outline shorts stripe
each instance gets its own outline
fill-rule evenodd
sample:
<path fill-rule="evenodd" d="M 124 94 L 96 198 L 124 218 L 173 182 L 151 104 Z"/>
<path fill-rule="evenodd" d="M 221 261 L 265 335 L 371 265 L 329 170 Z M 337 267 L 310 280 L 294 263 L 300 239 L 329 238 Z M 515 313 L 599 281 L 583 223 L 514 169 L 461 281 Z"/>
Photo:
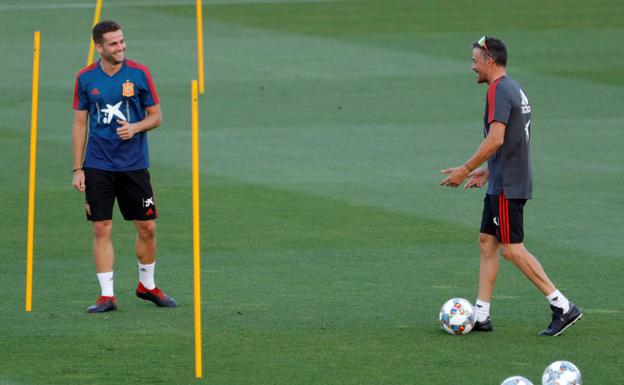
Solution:
<path fill-rule="evenodd" d="M 505 198 L 504 193 L 499 196 L 499 208 L 501 223 L 500 231 L 501 233 L 501 243 L 510 243 L 510 230 L 509 211 L 508 200 Z"/>
<path fill-rule="evenodd" d="M 498 200 L 499 198 L 498 206 L 499 210 L 499 229 L 501 240 L 504 244 L 504 222 L 505 224 L 504 217 L 504 211 L 503 209 L 504 205 L 502 199 L 503 199 L 502 195 L 499 195 Z"/>
<path fill-rule="evenodd" d="M 509 210 L 509 203 L 507 199 L 503 197 L 504 201 L 504 208 L 506 220 L 505 235 L 506 243 L 510 243 L 510 229 Z"/>
<path fill-rule="evenodd" d="M 510 243 L 510 224 L 511 224 L 509 216 L 509 201 L 504 196 L 504 207 L 506 222 L 505 231 L 505 235 L 506 243 Z"/>

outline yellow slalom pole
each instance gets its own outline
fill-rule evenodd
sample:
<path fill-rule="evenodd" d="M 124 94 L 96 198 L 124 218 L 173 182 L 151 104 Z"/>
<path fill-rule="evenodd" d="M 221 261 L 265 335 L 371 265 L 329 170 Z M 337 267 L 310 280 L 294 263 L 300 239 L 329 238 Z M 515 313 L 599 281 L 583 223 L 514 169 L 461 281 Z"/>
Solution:
<path fill-rule="evenodd" d="M 33 71 L 32 90 L 31 115 L 30 161 L 29 180 L 28 211 L 27 238 L 27 257 L 26 280 L 26 297 L 25 308 L 26 312 L 32 311 L 32 286 L 33 268 L 34 222 L 35 198 L 36 166 L 37 127 L 38 121 L 38 99 L 39 77 L 40 49 L 40 32 L 35 30 L 34 36 Z"/>
<path fill-rule="evenodd" d="M 196 0 L 197 37 L 198 59 L 198 71 L 199 91 L 200 95 L 204 93 L 204 63 L 203 40 L 203 28 L 202 5 L 202 0 Z"/>
<path fill-rule="evenodd" d="M 194 283 L 194 311 L 195 341 L 195 374 L 196 378 L 202 378 L 202 360 L 201 305 L 200 266 L 200 222 L 199 177 L 199 139 L 198 116 L 198 84 L 197 80 L 192 80 L 191 89 L 192 119 L 192 181 L 193 231 Z"/>
<path fill-rule="evenodd" d="M 100 21 L 100 17 L 102 4 L 102 0 L 97 0 L 94 16 L 92 26 L 93 27 Z M 90 44 L 88 56 L 86 65 L 90 65 L 93 61 L 94 53 L 94 42 L 92 37 L 90 33 Z"/>

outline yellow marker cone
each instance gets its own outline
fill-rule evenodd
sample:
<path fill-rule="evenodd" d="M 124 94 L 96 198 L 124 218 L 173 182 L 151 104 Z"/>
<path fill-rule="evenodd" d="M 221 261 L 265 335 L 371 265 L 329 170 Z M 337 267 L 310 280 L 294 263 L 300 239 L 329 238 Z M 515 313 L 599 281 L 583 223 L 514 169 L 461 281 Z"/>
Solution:
<path fill-rule="evenodd" d="M 202 378 L 202 360 L 201 315 L 200 252 L 200 210 L 199 187 L 199 139 L 198 116 L 198 84 L 197 80 L 193 80 L 191 86 L 192 124 L 192 187 L 193 227 L 193 248 L 194 270 L 194 315 L 195 337 L 195 374 L 196 378 Z"/>
<path fill-rule="evenodd" d="M 33 266 L 34 236 L 35 185 L 36 179 L 36 161 L 37 139 L 38 109 L 39 68 L 40 60 L 40 32 L 35 30 L 34 36 L 33 71 L 32 90 L 31 113 L 30 163 L 29 176 L 28 211 L 27 238 L 27 257 L 26 280 L 26 291 L 25 310 L 29 313 L 32 309 L 32 288 Z"/>
<path fill-rule="evenodd" d="M 204 93 L 204 63 L 203 40 L 203 28 L 202 5 L 202 0 L 196 0 L 196 13 L 197 35 L 198 62 L 198 71 L 199 93 L 202 94 Z"/>
<path fill-rule="evenodd" d="M 97 0 L 94 16 L 92 26 L 93 27 L 100 21 L 100 17 L 102 4 L 102 0 Z M 88 56 L 86 66 L 90 65 L 93 61 L 94 53 L 94 42 L 92 36 L 90 36 L 90 44 Z"/>

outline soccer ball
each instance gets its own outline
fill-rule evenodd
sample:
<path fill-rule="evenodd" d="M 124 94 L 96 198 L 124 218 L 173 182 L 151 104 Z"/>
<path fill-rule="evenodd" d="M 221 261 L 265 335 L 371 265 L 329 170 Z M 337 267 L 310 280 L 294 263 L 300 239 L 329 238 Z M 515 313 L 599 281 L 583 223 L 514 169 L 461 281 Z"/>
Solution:
<path fill-rule="evenodd" d="M 450 334 L 462 335 L 460 334 L 468 334 L 474 326 L 475 322 L 475 311 L 473 306 L 468 300 L 461 298 L 453 298 L 444 303 L 439 314 L 440 327 Z"/>
<path fill-rule="evenodd" d="M 515 376 L 507 378 L 503 381 L 501 385 L 533 385 L 533 383 L 529 380 L 524 377 L 520 376 Z"/>
<path fill-rule="evenodd" d="M 572 363 L 567 361 L 555 361 L 546 368 L 542 377 L 542 385 L 581 385 L 582 383 L 581 371 Z"/>

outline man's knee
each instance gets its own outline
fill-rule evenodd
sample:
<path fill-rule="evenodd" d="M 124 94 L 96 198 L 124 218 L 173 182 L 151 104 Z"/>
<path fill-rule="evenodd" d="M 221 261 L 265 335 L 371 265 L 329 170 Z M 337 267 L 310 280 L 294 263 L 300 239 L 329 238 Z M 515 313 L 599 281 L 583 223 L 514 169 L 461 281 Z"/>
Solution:
<path fill-rule="evenodd" d="M 521 253 L 522 247 L 519 245 L 507 245 L 503 244 L 502 247 L 501 253 L 504 258 L 512 262 L 516 261 L 517 260 L 522 257 L 522 251 Z"/>
<path fill-rule="evenodd" d="M 94 221 L 93 224 L 93 233 L 95 238 L 98 239 L 106 238 L 110 238 L 110 237 L 112 230 L 112 220 L 104 220 L 102 221 Z"/>
<path fill-rule="evenodd" d="M 138 234 L 139 237 L 144 240 L 151 240 L 155 238 L 156 232 L 156 222 L 152 220 L 148 221 L 139 221 L 135 222 Z"/>
<path fill-rule="evenodd" d="M 492 252 L 496 252 L 498 249 L 498 245 L 499 247 L 498 241 L 496 237 L 488 234 L 483 233 L 479 233 L 479 246 L 482 252 L 490 253 Z"/>
<path fill-rule="evenodd" d="M 484 246 L 487 245 L 491 244 L 493 240 L 493 236 L 484 233 L 480 233 L 479 236 L 479 244 Z"/>

